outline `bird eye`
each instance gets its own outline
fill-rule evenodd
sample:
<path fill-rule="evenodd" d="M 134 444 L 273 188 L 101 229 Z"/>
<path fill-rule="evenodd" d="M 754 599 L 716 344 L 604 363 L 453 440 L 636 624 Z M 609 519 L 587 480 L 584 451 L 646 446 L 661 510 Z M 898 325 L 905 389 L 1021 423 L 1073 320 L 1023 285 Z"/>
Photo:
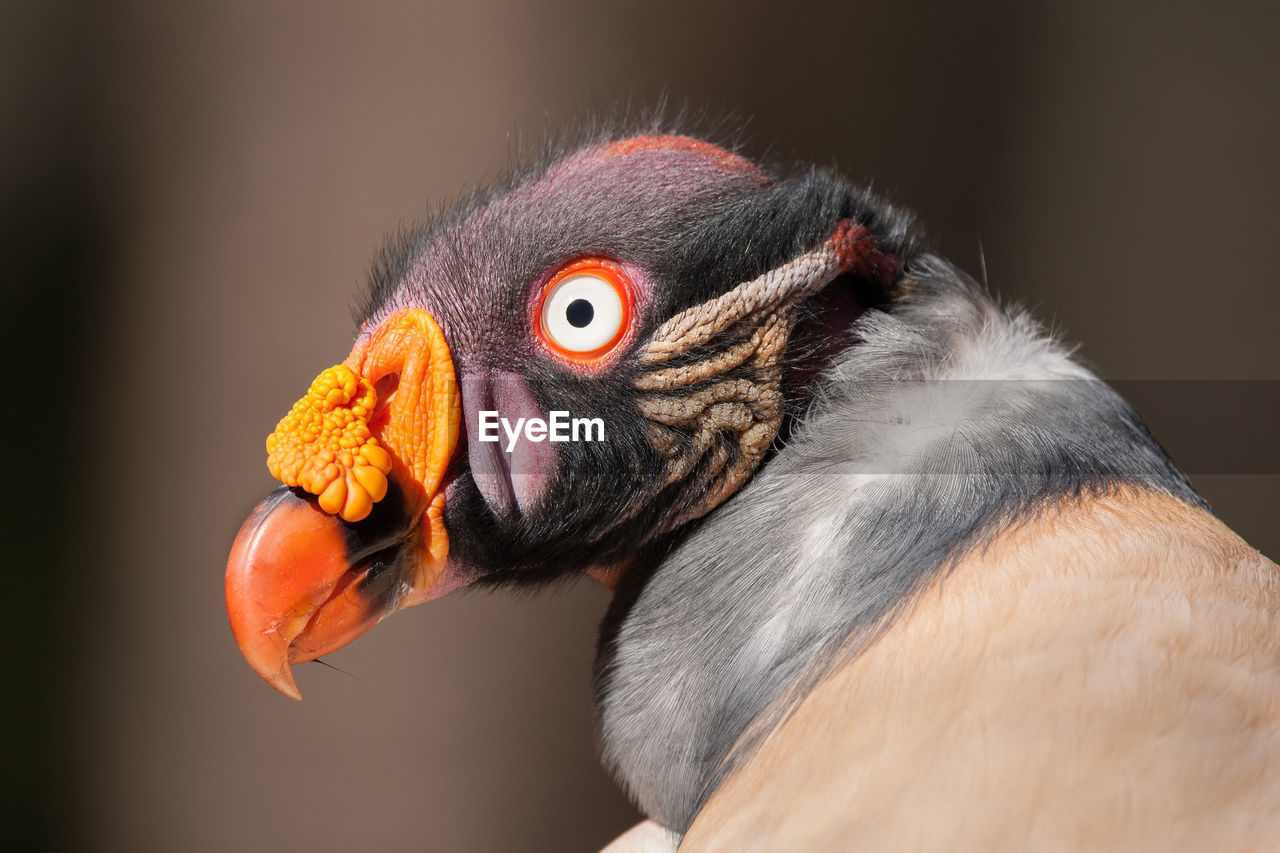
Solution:
<path fill-rule="evenodd" d="M 585 363 L 596 361 L 611 352 L 624 337 L 629 328 L 633 311 L 632 295 L 628 278 L 617 264 L 601 259 L 586 259 L 571 263 L 556 273 L 544 286 L 539 307 L 537 329 L 540 339 L 555 353 L 571 361 Z"/>

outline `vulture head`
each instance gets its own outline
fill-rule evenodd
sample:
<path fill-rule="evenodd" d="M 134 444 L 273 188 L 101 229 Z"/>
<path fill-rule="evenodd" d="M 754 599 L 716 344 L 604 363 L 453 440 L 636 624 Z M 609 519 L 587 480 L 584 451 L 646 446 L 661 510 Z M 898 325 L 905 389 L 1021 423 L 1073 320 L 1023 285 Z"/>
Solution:
<path fill-rule="evenodd" d="M 300 698 L 289 666 L 327 653 L 353 640 L 390 613 L 473 584 L 538 584 L 573 573 L 589 573 L 608 584 L 646 572 L 769 462 L 808 403 L 813 379 L 855 340 L 854 319 L 891 301 L 911 249 L 907 219 L 828 172 L 778 177 L 724 148 L 682 135 L 651 135 L 593 141 L 546 160 L 390 241 L 375 264 L 355 345 L 344 362 L 324 371 L 268 439 L 269 468 L 283 484 L 254 510 L 235 540 L 226 575 L 227 606 L 235 638 L 252 668 L 281 693 Z"/>

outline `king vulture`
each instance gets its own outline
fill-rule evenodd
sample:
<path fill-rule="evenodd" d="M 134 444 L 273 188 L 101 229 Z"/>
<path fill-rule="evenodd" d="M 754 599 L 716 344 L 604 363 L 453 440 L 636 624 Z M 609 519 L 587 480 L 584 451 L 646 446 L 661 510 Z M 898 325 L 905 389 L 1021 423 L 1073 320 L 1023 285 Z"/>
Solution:
<path fill-rule="evenodd" d="M 251 667 L 282 694 L 300 698 L 290 667 L 344 646 L 389 614 L 471 585 L 535 585 L 585 572 L 616 590 L 596 650 L 595 693 L 603 762 L 648 818 L 608 850 L 717 851 L 1280 850 L 1280 573 L 1214 516 L 1129 406 L 1023 312 L 999 306 L 976 280 L 925 248 L 911 216 L 826 170 L 774 173 L 727 149 L 684 135 L 597 135 L 556 152 L 387 242 L 371 273 L 354 347 L 343 363 L 324 370 L 267 440 L 269 469 L 283 484 L 254 510 L 234 542 L 225 583 L 230 624 Z"/>

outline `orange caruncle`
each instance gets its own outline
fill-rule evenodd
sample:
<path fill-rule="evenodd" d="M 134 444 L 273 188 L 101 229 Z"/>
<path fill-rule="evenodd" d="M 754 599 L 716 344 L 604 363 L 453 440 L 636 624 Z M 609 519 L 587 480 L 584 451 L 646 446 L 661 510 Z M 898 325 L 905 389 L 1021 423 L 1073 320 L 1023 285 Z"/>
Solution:
<path fill-rule="evenodd" d="M 289 486 L 299 487 L 317 496 L 320 507 L 326 512 L 339 515 L 348 522 L 356 522 L 368 516 L 374 503 L 384 498 L 388 487 L 387 478 L 393 459 L 371 434 L 368 421 L 376 407 L 377 395 L 370 382 L 343 365 L 337 365 L 322 372 L 267 439 L 268 467 L 273 476 Z"/>

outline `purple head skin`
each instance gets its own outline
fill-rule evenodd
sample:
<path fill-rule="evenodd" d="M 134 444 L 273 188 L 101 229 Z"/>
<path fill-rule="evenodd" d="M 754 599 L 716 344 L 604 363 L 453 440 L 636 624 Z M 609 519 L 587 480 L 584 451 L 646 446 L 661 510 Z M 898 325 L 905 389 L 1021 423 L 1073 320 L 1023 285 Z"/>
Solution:
<path fill-rule="evenodd" d="M 400 308 L 431 306 L 455 353 L 473 363 L 511 368 L 517 359 L 532 356 L 531 340 L 516 309 L 528 302 L 527 296 L 566 258 L 591 255 L 614 256 L 622 262 L 662 245 L 660 238 L 714 215 L 718 205 L 732 204 L 746 191 L 770 185 L 769 179 L 749 161 L 708 144 L 679 137 L 649 137 L 595 145 L 564 158 L 501 195 L 472 199 L 443 219 L 393 290 L 381 298 L 362 324 L 364 336 Z M 497 332 L 506 347 L 488 346 Z"/>
<path fill-rule="evenodd" d="M 440 325 L 448 341 L 462 393 L 464 435 L 446 481 L 446 517 L 454 571 L 473 579 L 540 581 L 554 575 L 618 562 L 663 526 L 648 502 L 663 461 L 650 444 L 636 406 L 635 378 L 641 370 L 634 357 L 649 335 L 675 313 L 705 302 L 821 243 L 864 201 L 826 175 L 777 180 L 735 153 L 688 137 L 654 135 L 592 142 L 469 198 L 430 223 L 394 237 L 376 264 L 361 335 L 370 335 L 387 317 L 404 308 L 426 309 Z M 554 359 L 533 332 L 534 307 L 549 276 L 581 257 L 609 259 L 627 272 L 634 295 L 634 326 L 625 345 L 589 369 Z M 512 423 L 521 418 L 546 421 L 557 409 L 581 418 L 600 418 L 608 425 L 606 442 L 479 442 L 480 412 L 495 411 Z M 696 495 L 682 498 L 684 507 L 698 502 Z"/>

